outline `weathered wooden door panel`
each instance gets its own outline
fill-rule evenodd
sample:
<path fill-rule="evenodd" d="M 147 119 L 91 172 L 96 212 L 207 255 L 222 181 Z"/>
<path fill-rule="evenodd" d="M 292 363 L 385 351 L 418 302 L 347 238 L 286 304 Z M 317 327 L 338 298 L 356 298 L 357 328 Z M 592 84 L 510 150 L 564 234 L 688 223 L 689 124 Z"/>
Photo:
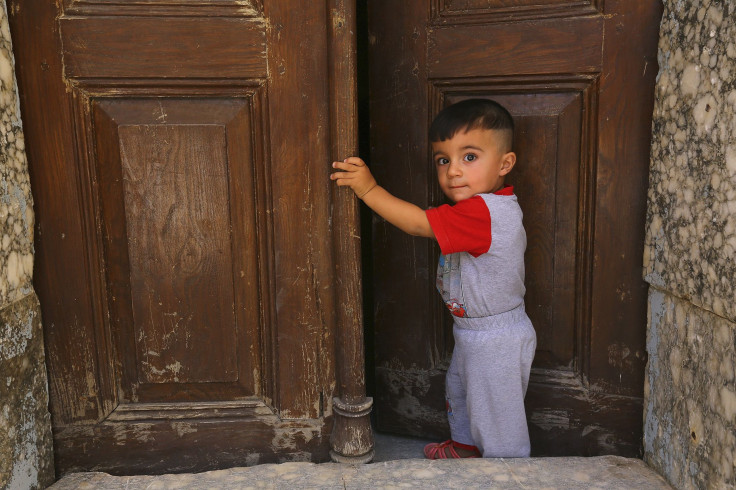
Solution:
<path fill-rule="evenodd" d="M 431 119 L 443 106 L 468 97 L 491 97 L 508 107 L 516 122 L 515 146 L 519 163 L 508 178 L 520 199 L 528 240 L 526 255 L 526 308 L 538 334 L 538 345 L 527 402 L 533 454 L 638 454 L 640 450 L 646 310 L 645 289 L 640 272 L 647 167 L 659 8 L 658 2 L 472 1 L 435 0 L 397 6 L 391 2 L 369 2 L 371 118 L 371 159 L 379 182 L 398 195 L 422 206 L 437 205 L 444 200 L 434 178 L 426 133 Z M 378 429 L 427 437 L 446 437 L 448 433 L 444 411 L 444 375 L 452 348 L 451 319 L 436 296 L 433 279 L 438 250 L 423 240 L 405 236 L 377 218 L 373 227 L 375 356 Z"/>
<path fill-rule="evenodd" d="M 67 0 L 63 2 L 13 1 L 9 3 L 38 222 L 35 285 L 42 302 L 51 385 L 51 404 L 58 472 L 93 468 L 118 473 L 192 471 L 263 462 L 327 459 L 336 390 L 335 353 L 335 270 L 331 211 L 334 199 L 328 164 L 351 137 L 352 71 L 335 69 L 333 44 L 350 19 L 331 25 L 330 16 L 344 16 L 345 7 L 328 1 L 304 4 L 291 0 L 153 1 Z M 342 302 L 341 308 L 360 316 L 360 295 Z M 350 403 L 359 399 L 358 384 L 342 383 L 351 393 Z M 342 280 L 354 290 L 359 276 Z M 346 241 L 342 246 L 348 256 L 353 246 Z M 340 220 L 351 215 L 348 209 L 339 212 Z M 345 269 L 358 268 L 354 259 Z"/>
<path fill-rule="evenodd" d="M 126 400 L 144 402 L 225 400 L 262 393 L 256 374 L 270 365 L 262 360 L 260 332 L 268 327 L 258 305 L 263 299 L 258 271 L 269 267 L 258 260 L 267 256 L 265 243 L 259 245 L 258 238 L 268 234 L 257 228 L 257 215 L 256 188 L 265 189 L 265 168 L 255 168 L 264 161 L 255 154 L 251 140 L 262 141 L 262 131 L 252 131 L 261 124 L 251 118 L 261 104 L 256 90 L 250 96 L 206 99 L 137 97 L 92 98 L 90 124 L 94 127 L 95 149 L 110 149 L 94 155 L 102 223 L 113 345 L 119 356 L 122 377 L 120 387 Z"/>

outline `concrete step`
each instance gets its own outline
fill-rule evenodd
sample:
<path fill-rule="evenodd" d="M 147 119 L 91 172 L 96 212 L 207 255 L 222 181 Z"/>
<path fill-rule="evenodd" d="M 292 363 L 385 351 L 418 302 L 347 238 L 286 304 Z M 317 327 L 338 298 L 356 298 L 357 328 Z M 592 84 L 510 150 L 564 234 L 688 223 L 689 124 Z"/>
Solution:
<path fill-rule="evenodd" d="M 76 473 L 67 475 L 50 487 L 54 490 L 83 489 L 129 490 L 134 489 L 224 489 L 356 489 L 379 488 L 433 488 L 455 489 L 478 488 L 523 489 L 671 489 L 665 480 L 640 460 L 615 456 L 585 458 L 576 457 L 513 459 L 476 459 L 431 461 L 424 459 L 402 459 L 359 465 L 328 463 L 318 464 L 299 462 L 242 467 L 194 474 L 173 474 L 153 476 L 112 476 L 105 473 Z"/>

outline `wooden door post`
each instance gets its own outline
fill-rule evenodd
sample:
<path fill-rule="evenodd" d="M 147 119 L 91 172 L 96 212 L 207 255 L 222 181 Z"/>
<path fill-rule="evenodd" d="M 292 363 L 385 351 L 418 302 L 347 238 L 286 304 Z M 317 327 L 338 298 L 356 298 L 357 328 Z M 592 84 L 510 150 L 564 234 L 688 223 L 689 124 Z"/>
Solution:
<path fill-rule="evenodd" d="M 330 440 L 331 448 L 330 454 L 333 461 L 349 463 L 369 463 L 374 457 L 374 441 L 370 421 L 372 398 L 365 396 L 365 374 L 362 309 L 359 205 L 350 188 L 334 188 L 332 205 L 336 303 L 337 308 L 336 357 L 337 396 L 333 399 L 334 425 Z M 327 0 L 330 12 L 329 45 L 329 57 L 330 123 L 333 161 L 357 154 L 357 133 L 356 26 L 355 0 Z"/>

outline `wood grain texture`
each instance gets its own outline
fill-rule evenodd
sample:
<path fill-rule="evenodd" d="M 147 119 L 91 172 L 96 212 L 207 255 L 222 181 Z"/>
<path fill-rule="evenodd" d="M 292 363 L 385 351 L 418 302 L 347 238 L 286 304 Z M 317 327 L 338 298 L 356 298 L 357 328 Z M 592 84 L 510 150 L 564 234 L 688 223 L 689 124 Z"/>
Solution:
<path fill-rule="evenodd" d="M 334 402 L 334 428 L 331 436 L 332 460 L 338 462 L 366 462 L 372 459 L 374 443 L 370 419 L 371 399 L 366 397 L 366 386 L 362 300 L 360 222 L 357 199 L 349 188 L 333 186 L 332 206 L 334 263 L 335 267 L 335 297 L 337 329 L 335 334 L 336 358 L 337 397 Z M 328 60 L 330 98 L 331 160 L 335 161 L 358 154 L 358 138 L 356 42 L 356 4 L 350 0 L 333 0 L 328 3 L 331 18 L 328 42 L 329 55 Z"/>
<path fill-rule="evenodd" d="M 396 196 L 423 207 L 437 203 L 429 201 L 434 197 L 427 194 L 435 179 L 427 155 L 428 146 L 426 128 L 429 120 L 426 48 L 427 31 L 419 27 L 427 20 L 425 8 L 417 3 L 375 1 L 368 4 L 369 28 L 372 35 L 369 55 L 371 103 L 371 169 L 380 185 Z M 376 368 L 390 364 L 407 367 L 415 363 L 418 369 L 432 368 L 445 360 L 452 346 L 445 337 L 441 308 L 433 295 L 436 248 L 427 239 L 411 237 L 374 215 L 372 250 L 373 254 L 375 346 Z"/>
<path fill-rule="evenodd" d="M 179 407 L 148 405 L 135 410 L 121 405 L 118 415 L 98 424 L 69 426 L 55 429 L 54 436 L 58 446 L 55 455 L 56 471 L 61 474 L 78 471 L 104 471 L 115 475 L 156 474 L 175 472 L 199 472 L 236 466 L 285 462 L 303 458 L 308 454 L 315 461 L 326 461 L 330 427 L 321 420 L 282 420 L 261 402 L 246 400 L 238 403 L 198 404 L 184 404 Z"/>
<path fill-rule="evenodd" d="M 440 0 L 446 10 L 468 13 L 468 11 L 487 10 L 491 11 L 498 10 L 517 10 L 528 9 L 532 7 L 542 10 L 548 11 L 557 6 L 562 6 L 567 8 L 580 5 L 590 5 L 591 1 L 549 0 L 524 0 L 520 1 L 516 0 Z"/>
<path fill-rule="evenodd" d="M 642 373 L 646 364 L 647 285 L 642 278 L 646 204 L 646 195 L 651 137 L 651 122 L 654 100 L 653 88 L 658 68 L 656 58 L 659 20 L 662 14 L 662 4 L 656 1 L 630 3 L 625 1 L 607 0 L 605 6 L 606 19 L 605 28 L 606 44 L 603 53 L 603 64 L 605 76 L 601 78 L 600 97 L 597 125 L 600 133 L 598 152 L 595 212 L 595 246 L 591 302 L 594 306 L 591 322 L 590 357 L 604 362 L 590 363 L 590 382 L 597 389 L 612 393 L 641 396 L 644 390 Z"/>
<path fill-rule="evenodd" d="M 59 20 L 63 44 L 64 76 L 71 78 L 109 77 L 124 78 L 128 77 L 211 78 L 264 78 L 266 74 L 266 51 L 265 26 L 262 20 L 229 18 L 131 17 L 63 17 Z"/>
<path fill-rule="evenodd" d="M 602 62 L 601 58 L 603 21 L 600 16 L 547 20 L 534 20 L 523 23 L 495 24 L 491 29 L 486 25 L 469 25 L 459 29 L 451 26 L 434 28 L 429 43 L 429 61 L 427 67 L 430 78 L 466 77 L 496 75 L 507 75 L 581 73 L 595 73 L 600 71 Z"/>
<path fill-rule="evenodd" d="M 249 18 L 262 16 L 263 6 L 263 0 L 131 0 L 121 4 L 118 0 L 63 0 L 65 5 L 64 9 L 65 15 L 74 16 L 143 16 L 148 17 L 167 16 L 190 17 L 228 17 Z"/>
<path fill-rule="evenodd" d="M 231 381 L 237 378 L 233 282 L 221 280 L 231 274 L 232 262 L 224 128 L 214 126 L 138 125 L 119 128 L 119 135 L 130 269 L 132 304 L 140 381 L 150 383 Z"/>
<path fill-rule="evenodd" d="M 270 376 L 263 368 L 261 340 L 268 328 L 259 304 L 268 297 L 259 276 L 259 237 L 266 234 L 264 226 L 259 229 L 255 190 L 257 181 L 256 152 L 250 142 L 261 133 L 253 119 L 258 90 L 204 98 L 187 98 L 181 90 L 176 97 L 136 97 L 100 86 L 94 88 L 90 120 L 81 126 L 93 128 L 95 144 L 90 149 L 99 192 L 100 221 L 103 232 L 110 330 L 121 378 L 115 383 L 122 402 L 226 399 L 260 393 L 259 378 Z"/>
<path fill-rule="evenodd" d="M 358 201 L 350 189 L 333 186 L 333 237 L 336 275 L 336 300 L 338 319 L 337 341 L 338 351 L 338 391 L 345 402 L 362 401 L 365 397 L 365 377 L 363 339 L 362 293 L 360 247 L 360 224 L 358 210 Z M 356 154 L 358 149 L 357 88 L 356 72 L 355 7 L 354 2 L 340 0 L 330 3 L 331 18 L 329 67 L 330 73 L 330 93 L 335 94 L 331 98 L 330 111 L 332 135 L 331 160 L 340 160 Z"/>
<path fill-rule="evenodd" d="M 334 280 L 329 212 L 330 179 L 330 141 L 327 65 L 327 29 L 325 23 L 329 17 L 324 2 L 301 4 L 298 9 L 290 1 L 272 1 L 264 4 L 264 12 L 270 23 L 268 33 L 270 74 L 268 108 L 270 143 L 273 231 L 273 290 L 275 331 L 272 339 L 275 357 L 274 405 L 283 418 L 315 418 L 321 415 L 332 396 L 331 382 L 334 378 L 334 356 L 321 354 L 331 351 L 335 326 L 334 291 L 330 288 Z"/>
<path fill-rule="evenodd" d="M 612 454 L 641 457 L 641 425 L 643 405 L 642 398 L 624 396 L 590 390 L 579 377 L 571 373 L 552 372 L 539 369 L 532 371 L 528 393 L 525 401 L 533 455 L 538 457 L 564 455 L 597 456 L 603 454 Z"/>
<path fill-rule="evenodd" d="M 538 19 L 567 18 L 601 13 L 604 0 L 443 0 L 430 0 L 430 7 L 432 14 L 432 22 L 438 25 L 451 24 L 478 24 L 513 21 L 524 21 Z"/>

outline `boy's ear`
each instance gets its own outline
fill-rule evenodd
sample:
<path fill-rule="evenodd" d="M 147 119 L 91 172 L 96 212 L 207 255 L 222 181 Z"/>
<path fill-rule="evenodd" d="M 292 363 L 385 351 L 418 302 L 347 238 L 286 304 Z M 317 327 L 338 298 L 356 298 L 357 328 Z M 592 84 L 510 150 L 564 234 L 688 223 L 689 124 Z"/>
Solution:
<path fill-rule="evenodd" d="M 516 154 L 513 152 L 507 152 L 502 156 L 501 163 L 500 175 L 504 176 L 510 172 L 514 166 L 516 162 Z"/>

